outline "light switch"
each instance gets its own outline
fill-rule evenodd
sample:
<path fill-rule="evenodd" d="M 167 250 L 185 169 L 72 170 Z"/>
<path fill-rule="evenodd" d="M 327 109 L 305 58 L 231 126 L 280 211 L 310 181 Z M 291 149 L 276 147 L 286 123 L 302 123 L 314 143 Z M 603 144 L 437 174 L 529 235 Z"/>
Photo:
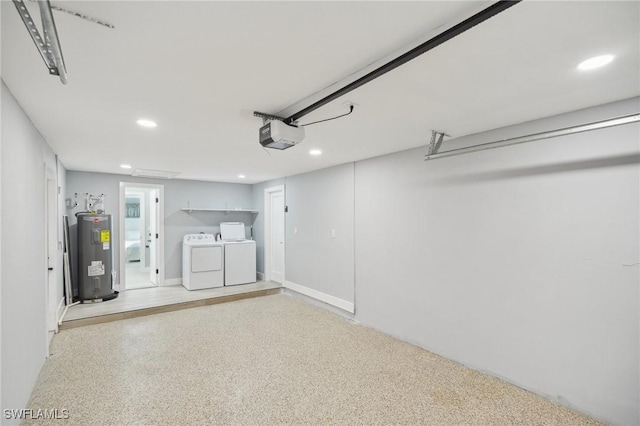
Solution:
<path fill-rule="evenodd" d="M 296 227 L 294 227 L 294 235 L 297 235 L 298 231 L 298 228 Z"/>
<path fill-rule="evenodd" d="M 331 234 L 331 238 L 336 238 L 336 233 L 335 229 L 332 229 Z"/>

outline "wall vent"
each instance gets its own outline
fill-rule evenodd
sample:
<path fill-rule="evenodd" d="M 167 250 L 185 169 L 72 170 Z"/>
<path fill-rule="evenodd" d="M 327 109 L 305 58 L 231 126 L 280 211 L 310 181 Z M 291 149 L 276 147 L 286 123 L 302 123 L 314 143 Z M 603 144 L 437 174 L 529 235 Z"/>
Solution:
<path fill-rule="evenodd" d="M 180 174 L 180 172 L 162 171 L 158 170 L 140 169 L 135 169 L 131 175 L 138 177 L 156 178 L 163 179 L 171 179 L 175 177 Z"/>

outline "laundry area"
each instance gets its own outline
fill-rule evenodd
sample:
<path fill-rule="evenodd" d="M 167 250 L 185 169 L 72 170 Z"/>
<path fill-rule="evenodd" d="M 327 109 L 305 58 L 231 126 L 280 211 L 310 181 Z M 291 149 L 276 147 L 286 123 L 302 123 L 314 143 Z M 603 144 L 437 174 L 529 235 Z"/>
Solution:
<path fill-rule="evenodd" d="M 251 283 L 256 282 L 256 246 L 255 241 L 245 238 L 245 224 L 241 222 L 223 222 L 219 224 L 220 231 L 217 235 L 201 233 L 185 235 L 183 245 L 183 276 L 182 285 L 189 290 L 194 290 Z"/>
<path fill-rule="evenodd" d="M 85 233 L 103 235 L 107 232 L 115 237 L 108 244 L 101 242 L 99 254 L 105 253 L 106 259 L 99 272 L 106 291 L 115 295 L 112 301 L 106 298 L 79 296 L 77 288 L 69 293 L 74 295 L 58 325 L 63 329 L 89 323 L 108 322 L 125 317 L 149 315 L 159 310 L 165 311 L 221 302 L 229 298 L 254 297 L 282 287 L 282 283 L 274 281 L 265 282 L 258 279 L 256 241 L 252 239 L 254 222 L 259 212 L 248 208 L 219 209 L 186 207 L 197 202 L 201 206 L 214 206 L 213 201 L 199 201 L 204 188 L 208 191 L 217 184 L 178 181 L 155 183 L 149 180 L 132 178 L 132 182 L 124 182 L 117 176 L 102 176 L 67 171 L 68 200 L 72 201 L 67 218 L 71 235 L 70 266 L 79 265 L 70 282 L 81 280 L 87 267 L 98 260 L 92 258 L 81 263 L 74 261 L 84 255 L 83 248 L 75 241 L 81 218 L 86 217 L 89 228 Z M 221 185 L 224 191 L 213 193 L 214 198 L 222 196 L 229 202 L 246 206 L 252 204 L 250 188 L 246 185 Z M 109 218 L 108 224 L 93 223 L 101 214 Z M 177 196 L 186 198 L 176 200 Z"/>
<path fill-rule="evenodd" d="M 38 414 L 65 425 L 112 424 L 484 424 L 640 425 L 640 5 L 640 1 L 217 1 L 103 1 L 12 0 L 0 2 L 2 43 L 0 185 L 0 403 L 4 425 L 39 424 Z"/>

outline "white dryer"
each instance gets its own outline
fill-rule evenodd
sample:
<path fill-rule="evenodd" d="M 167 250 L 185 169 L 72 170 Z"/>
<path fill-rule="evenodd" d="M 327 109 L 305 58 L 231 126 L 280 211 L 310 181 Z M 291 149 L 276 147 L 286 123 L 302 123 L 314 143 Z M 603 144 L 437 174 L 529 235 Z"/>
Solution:
<path fill-rule="evenodd" d="M 183 286 L 189 290 L 194 290 L 219 287 L 224 286 L 224 246 L 222 242 L 217 242 L 212 234 L 189 234 L 184 236 L 183 241 Z"/>
<path fill-rule="evenodd" d="M 224 245 L 225 286 L 256 282 L 256 245 L 255 241 L 245 239 L 245 224 L 241 222 L 222 222 L 220 226 L 222 241 Z"/>

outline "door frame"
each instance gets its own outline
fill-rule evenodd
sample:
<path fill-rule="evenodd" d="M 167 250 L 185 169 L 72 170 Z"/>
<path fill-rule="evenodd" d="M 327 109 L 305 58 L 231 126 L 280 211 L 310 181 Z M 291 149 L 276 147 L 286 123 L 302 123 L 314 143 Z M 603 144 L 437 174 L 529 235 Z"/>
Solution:
<path fill-rule="evenodd" d="M 265 188 L 264 193 L 264 236 L 264 281 L 270 281 L 271 279 L 271 236 L 271 196 L 275 193 L 281 192 L 283 197 L 283 202 L 286 207 L 286 200 L 285 185 L 279 185 L 273 187 Z M 286 280 L 285 274 L 286 272 L 286 213 L 283 217 L 283 228 L 285 236 L 283 244 L 284 244 L 283 250 L 285 254 L 283 261 L 283 285 Z"/>
<path fill-rule="evenodd" d="M 155 227 L 155 233 L 159 235 L 162 233 L 160 229 L 160 210 L 159 203 L 151 202 L 152 198 L 161 198 L 159 189 L 146 189 L 144 195 L 145 199 L 148 198 L 147 208 L 149 209 L 149 223 L 147 223 L 145 219 L 145 234 L 147 231 L 147 224 L 151 235 Z M 149 267 L 147 271 L 151 284 L 156 287 L 161 285 L 160 278 L 160 274 L 155 274 L 153 270 L 153 264 L 155 263 L 156 269 L 159 271 L 159 261 L 160 239 L 157 238 L 154 245 L 153 237 L 149 242 Z M 146 236 L 145 236 L 144 243 L 144 249 L 146 253 Z M 151 250 L 152 245 L 156 250 Z"/>
<path fill-rule="evenodd" d="M 44 162 L 43 196 L 44 198 L 45 237 L 44 252 L 44 270 L 46 287 L 45 294 L 45 318 L 46 358 L 49 354 L 49 345 L 54 334 L 58 332 L 58 308 L 59 304 L 58 295 L 58 273 L 57 269 L 58 265 L 58 183 L 56 170 L 51 166 Z"/>
<path fill-rule="evenodd" d="M 156 267 L 158 270 L 158 279 L 157 277 L 158 286 L 164 285 L 165 279 L 164 248 L 164 238 L 165 230 L 164 223 L 165 219 L 164 210 L 164 185 L 129 182 L 120 182 L 119 187 L 119 215 L 118 219 L 119 229 L 119 240 L 118 244 L 119 256 L 119 267 L 118 290 L 122 291 L 127 289 L 125 268 L 126 268 L 124 243 L 125 239 L 125 212 L 126 206 L 125 193 L 127 188 L 134 188 L 153 189 L 158 190 L 159 197 L 158 208 L 158 219 L 157 228 L 159 236 L 157 243 Z M 140 250 L 145 249 L 142 245 Z"/>

